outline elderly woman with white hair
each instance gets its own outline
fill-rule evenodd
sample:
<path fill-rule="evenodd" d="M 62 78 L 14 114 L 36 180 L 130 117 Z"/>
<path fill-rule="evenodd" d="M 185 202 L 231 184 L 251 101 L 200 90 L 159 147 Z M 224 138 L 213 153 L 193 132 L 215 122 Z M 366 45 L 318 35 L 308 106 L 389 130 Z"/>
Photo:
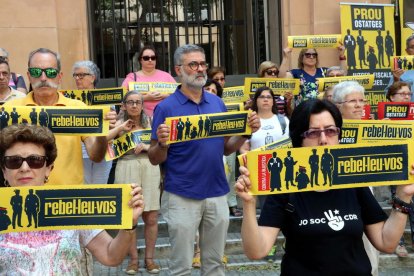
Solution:
<path fill-rule="evenodd" d="M 362 118 L 364 111 L 364 107 L 367 102 L 364 95 L 365 89 L 358 82 L 354 81 L 345 81 L 336 85 L 333 89 L 333 94 L 332 101 L 336 104 L 340 111 L 342 115 L 343 119 L 351 119 L 358 120 Z"/>

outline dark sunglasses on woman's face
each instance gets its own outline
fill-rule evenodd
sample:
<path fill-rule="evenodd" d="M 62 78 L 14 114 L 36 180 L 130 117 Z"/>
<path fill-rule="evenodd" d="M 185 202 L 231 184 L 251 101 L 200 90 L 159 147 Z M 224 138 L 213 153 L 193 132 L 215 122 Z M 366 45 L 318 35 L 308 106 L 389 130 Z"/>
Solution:
<path fill-rule="evenodd" d="M 27 157 L 23 157 L 16 155 L 12 156 L 4 156 L 3 162 L 5 167 L 8 169 L 19 169 L 22 165 L 25 160 L 26 162 L 30 168 L 34 169 L 38 169 L 43 167 L 47 159 L 47 157 L 46 156 L 36 155 L 30 155 Z"/>
<path fill-rule="evenodd" d="M 270 75 L 277 76 L 279 72 L 278 70 L 273 69 L 269 69 L 264 72 L 268 75 Z"/>
<path fill-rule="evenodd" d="M 306 58 L 311 58 L 309 57 L 316 58 L 318 57 L 318 54 L 316 53 L 306 53 L 304 54 Z"/>
<path fill-rule="evenodd" d="M 142 60 L 147 61 L 151 60 L 154 61 L 156 60 L 156 56 L 154 55 L 152 56 L 142 56 Z"/>

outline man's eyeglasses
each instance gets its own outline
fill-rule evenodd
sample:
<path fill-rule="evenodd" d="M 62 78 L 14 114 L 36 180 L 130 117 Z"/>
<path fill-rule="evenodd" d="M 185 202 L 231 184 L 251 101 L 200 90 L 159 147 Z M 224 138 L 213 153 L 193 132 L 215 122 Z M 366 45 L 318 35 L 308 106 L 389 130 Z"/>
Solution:
<path fill-rule="evenodd" d="M 199 62 L 201 63 L 194 61 L 193 61 L 189 63 L 185 65 L 186 64 L 181 64 L 177 66 L 186 66 L 190 67 L 191 70 L 196 71 L 197 71 L 200 66 L 204 70 L 208 68 L 208 63 L 204 62 Z"/>
<path fill-rule="evenodd" d="M 279 72 L 279 71 L 274 69 L 272 70 L 273 69 L 269 69 L 264 72 L 268 75 L 278 76 Z"/>
<path fill-rule="evenodd" d="M 30 168 L 34 169 L 38 169 L 42 168 L 47 160 L 47 156 L 35 155 L 30 155 L 26 158 L 16 155 L 12 156 L 4 156 L 3 160 L 4 166 L 8 169 L 19 169 L 22 165 L 25 160 L 26 162 Z"/>
<path fill-rule="evenodd" d="M 306 53 L 303 55 L 307 58 L 311 58 L 312 57 L 313 58 L 317 58 L 318 56 L 318 54 L 316 53 Z"/>
<path fill-rule="evenodd" d="M 342 101 L 344 102 L 339 102 L 339 104 L 341 104 L 345 103 L 351 105 L 355 105 L 359 104 L 361 105 L 365 105 L 369 102 L 367 100 L 363 99 L 352 99 L 354 100 Z"/>
<path fill-rule="evenodd" d="M 320 134 L 323 133 L 328 137 L 332 137 L 337 136 L 340 134 L 340 128 L 336 127 L 328 127 L 330 128 L 322 129 L 311 129 L 304 132 L 301 136 L 305 138 L 314 139 L 318 138 L 322 135 Z"/>
<path fill-rule="evenodd" d="M 92 75 L 88 73 L 74 73 L 73 76 L 74 79 L 82 79 L 86 76 Z"/>
<path fill-rule="evenodd" d="M 156 60 L 156 56 L 154 55 L 152 56 L 142 56 L 142 58 L 141 59 L 145 61 L 149 61 L 150 60 L 155 61 Z"/>
<path fill-rule="evenodd" d="M 42 77 L 41 76 L 43 71 L 45 73 L 46 77 L 51 79 L 56 78 L 59 72 L 59 70 L 54 68 L 47 68 L 41 69 L 43 68 L 38 68 L 32 67 L 34 68 L 28 68 L 28 71 L 31 77 L 36 78 Z"/>
<path fill-rule="evenodd" d="M 214 78 L 213 80 L 218 82 L 221 81 L 225 81 L 225 78 L 223 77 L 221 78 Z"/>
<path fill-rule="evenodd" d="M 404 97 L 406 96 L 410 96 L 410 97 L 414 94 L 411 92 L 398 92 L 394 94 L 396 95 L 400 95 Z"/>
<path fill-rule="evenodd" d="M 142 101 L 138 100 L 137 101 L 129 100 L 125 102 L 126 105 L 132 107 L 135 105 L 137 105 L 137 106 L 142 104 Z"/>
<path fill-rule="evenodd" d="M 261 95 L 257 97 L 260 99 L 270 99 L 270 101 L 273 97 L 271 95 L 265 96 L 266 95 Z"/>

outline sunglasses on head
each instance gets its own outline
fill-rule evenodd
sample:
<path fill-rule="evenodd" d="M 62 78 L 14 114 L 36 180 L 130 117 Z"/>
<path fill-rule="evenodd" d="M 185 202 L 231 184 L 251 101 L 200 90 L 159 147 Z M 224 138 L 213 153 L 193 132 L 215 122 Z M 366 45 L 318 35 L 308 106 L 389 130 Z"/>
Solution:
<path fill-rule="evenodd" d="M 318 54 L 316 53 L 306 53 L 304 54 L 306 58 L 311 58 L 309 57 L 317 58 L 318 56 Z"/>
<path fill-rule="evenodd" d="M 59 70 L 54 68 L 49 68 L 41 69 L 43 68 L 38 68 L 32 67 L 34 68 L 28 68 L 28 71 L 31 77 L 37 78 L 41 77 L 42 73 L 43 72 L 44 72 L 47 78 L 52 78 L 50 79 L 56 78 L 59 72 Z"/>
<path fill-rule="evenodd" d="M 42 168 L 47 160 L 47 156 L 35 155 L 30 155 L 27 157 L 23 157 L 16 155 L 14 156 L 4 156 L 3 160 L 4 166 L 8 169 L 19 169 L 22 165 L 25 160 L 26 162 L 30 168 L 34 169 L 38 169 Z"/>
<path fill-rule="evenodd" d="M 147 61 L 151 60 L 154 61 L 156 60 L 156 56 L 154 55 L 152 56 L 142 56 L 142 60 Z"/>
<path fill-rule="evenodd" d="M 279 72 L 277 69 L 269 69 L 264 72 L 268 75 L 270 75 L 277 76 Z"/>

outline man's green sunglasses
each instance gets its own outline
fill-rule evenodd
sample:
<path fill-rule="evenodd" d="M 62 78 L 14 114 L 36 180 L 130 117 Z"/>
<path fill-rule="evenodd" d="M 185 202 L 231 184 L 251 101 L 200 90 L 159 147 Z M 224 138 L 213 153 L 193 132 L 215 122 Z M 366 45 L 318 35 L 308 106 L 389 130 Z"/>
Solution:
<path fill-rule="evenodd" d="M 42 72 L 45 72 L 46 77 L 51 79 L 56 78 L 59 72 L 59 70 L 54 68 L 44 68 L 46 69 L 38 68 L 28 68 L 28 71 L 31 77 L 38 78 L 40 78 L 42 74 Z"/>

